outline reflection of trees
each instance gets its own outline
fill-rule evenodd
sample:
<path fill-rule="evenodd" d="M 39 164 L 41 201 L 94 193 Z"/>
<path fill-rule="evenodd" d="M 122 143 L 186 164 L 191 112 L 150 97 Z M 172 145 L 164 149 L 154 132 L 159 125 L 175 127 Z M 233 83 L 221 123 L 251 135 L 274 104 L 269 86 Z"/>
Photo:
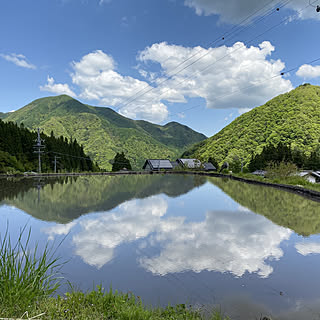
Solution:
<path fill-rule="evenodd" d="M 282 226 L 290 228 L 300 235 L 308 236 L 312 234 L 320 233 L 320 203 L 310 200 L 296 194 L 273 188 L 254 185 L 227 179 L 209 178 L 210 182 L 217 186 L 241 205 L 248 208 L 254 212 L 263 215 L 275 223 Z"/>
<path fill-rule="evenodd" d="M 5 203 L 13 205 L 19 208 L 35 217 L 43 220 L 67 223 L 83 214 L 95 211 L 107 211 L 130 199 L 148 197 L 157 194 L 163 193 L 169 196 L 174 197 L 188 192 L 195 187 L 204 184 L 206 180 L 206 177 L 192 176 L 150 175 L 126 175 L 124 176 L 82 176 L 75 178 L 49 179 L 45 180 L 45 184 L 41 190 L 41 197 L 38 204 L 38 191 L 32 180 L 24 179 L 14 182 L 4 182 L 3 188 L 9 190 L 2 198 Z"/>

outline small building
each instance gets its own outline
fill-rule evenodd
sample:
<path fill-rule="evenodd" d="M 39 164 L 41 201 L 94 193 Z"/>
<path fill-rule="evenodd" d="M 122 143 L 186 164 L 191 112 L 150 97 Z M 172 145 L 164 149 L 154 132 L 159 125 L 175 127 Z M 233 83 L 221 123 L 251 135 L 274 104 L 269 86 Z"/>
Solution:
<path fill-rule="evenodd" d="M 305 179 L 309 182 L 314 183 L 320 182 L 320 172 L 307 170 L 303 170 L 305 171 L 300 171 L 298 174 L 299 176 L 304 178 Z"/>
<path fill-rule="evenodd" d="M 203 163 L 203 167 L 205 171 L 217 171 L 216 167 L 210 162 L 206 162 L 208 163 Z"/>
<path fill-rule="evenodd" d="M 166 159 L 147 159 L 144 164 L 143 167 L 144 170 L 149 171 L 153 171 L 168 170 L 172 170 L 173 168 L 172 164 L 171 164 L 170 160 Z"/>
<path fill-rule="evenodd" d="M 201 163 L 198 159 L 182 159 L 180 158 L 176 160 L 176 161 L 180 166 L 192 169 L 199 168 L 201 168 L 202 164 Z"/>

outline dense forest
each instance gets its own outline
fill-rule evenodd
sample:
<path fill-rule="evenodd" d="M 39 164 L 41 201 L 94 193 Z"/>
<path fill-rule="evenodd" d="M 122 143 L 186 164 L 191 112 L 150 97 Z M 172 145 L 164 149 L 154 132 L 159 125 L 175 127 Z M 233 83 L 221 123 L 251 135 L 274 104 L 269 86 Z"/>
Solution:
<path fill-rule="evenodd" d="M 316 170 L 320 169 L 320 150 L 316 150 L 311 152 L 309 156 L 300 151 L 296 149 L 292 149 L 291 146 L 287 146 L 281 143 L 276 146 L 272 145 L 265 146 L 260 154 L 253 156 L 252 157 L 249 163 L 248 168 L 250 172 L 257 170 L 265 169 L 270 162 L 281 163 L 279 162 L 293 163 L 300 169 L 309 169 Z"/>
<path fill-rule="evenodd" d="M 295 163 L 300 167 L 304 167 L 312 169 L 320 169 L 316 164 L 316 159 L 320 154 L 320 87 L 308 84 L 305 84 L 289 92 L 278 96 L 261 106 L 253 109 L 237 118 L 215 135 L 195 145 L 184 153 L 181 157 L 194 157 L 206 162 L 209 157 L 215 158 L 220 165 L 225 161 L 232 163 L 239 167 L 239 160 L 247 167 L 252 159 L 256 156 L 261 154 L 264 148 L 273 153 L 269 146 L 277 147 L 280 143 L 284 146 L 290 146 L 291 154 Z"/>
<path fill-rule="evenodd" d="M 10 122 L 5 122 L 0 120 L 0 173 L 15 172 L 38 171 L 38 154 L 35 153 L 36 149 L 35 147 L 38 133 L 28 130 L 22 123 L 19 127 L 16 123 Z M 52 132 L 50 136 L 41 133 L 41 138 L 44 148 L 41 148 L 42 154 L 41 153 L 42 172 L 53 172 L 56 159 L 56 170 L 61 172 L 80 171 L 97 171 L 101 169 L 84 153 L 83 146 L 79 145 L 76 139 L 68 139 L 61 136 L 57 139 Z"/>

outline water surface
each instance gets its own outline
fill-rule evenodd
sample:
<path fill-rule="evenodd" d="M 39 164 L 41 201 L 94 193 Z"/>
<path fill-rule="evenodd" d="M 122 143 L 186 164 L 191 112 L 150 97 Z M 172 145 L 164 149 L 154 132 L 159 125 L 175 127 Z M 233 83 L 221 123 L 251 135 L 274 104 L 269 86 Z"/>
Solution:
<path fill-rule="evenodd" d="M 11 237 L 15 238 L 24 225 L 32 227 L 32 240 L 43 245 L 48 241 L 56 244 L 64 239 L 56 254 L 69 261 L 63 268 L 63 276 L 81 290 L 88 290 L 101 283 L 106 288 L 112 287 L 121 291 L 131 291 L 142 298 L 145 303 L 156 306 L 179 303 L 188 303 L 205 311 L 217 305 L 234 319 L 258 319 L 262 315 L 272 315 L 274 319 L 318 319 L 320 296 L 320 203 L 281 190 L 217 178 L 194 176 L 153 175 L 131 176 L 100 176 L 68 178 L 0 180 L 0 231 L 2 235 L 8 227 Z"/>

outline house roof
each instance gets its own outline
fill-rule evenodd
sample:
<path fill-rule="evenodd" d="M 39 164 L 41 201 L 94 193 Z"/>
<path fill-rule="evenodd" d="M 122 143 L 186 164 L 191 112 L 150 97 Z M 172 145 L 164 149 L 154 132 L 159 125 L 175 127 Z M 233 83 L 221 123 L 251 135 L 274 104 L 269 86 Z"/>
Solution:
<path fill-rule="evenodd" d="M 207 170 L 217 170 L 215 166 L 210 162 L 206 163 L 203 163 L 204 169 Z"/>
<path fill-rule="evenodd" d="M 143 169 L 145 169 L 148 163 L 152 170 L 167 169 L 172 169 L 173 167 L 170 161 L 171 160 L 165 159 L 147 159 L 143 167 Z"/>
<path fill-rule="evenodd" d="M 176 161 L 180 164 L 190 168 L 199 168 L 201 166 L 201 162 L 197 159 L 184 159 L 180 158 Z"/>

